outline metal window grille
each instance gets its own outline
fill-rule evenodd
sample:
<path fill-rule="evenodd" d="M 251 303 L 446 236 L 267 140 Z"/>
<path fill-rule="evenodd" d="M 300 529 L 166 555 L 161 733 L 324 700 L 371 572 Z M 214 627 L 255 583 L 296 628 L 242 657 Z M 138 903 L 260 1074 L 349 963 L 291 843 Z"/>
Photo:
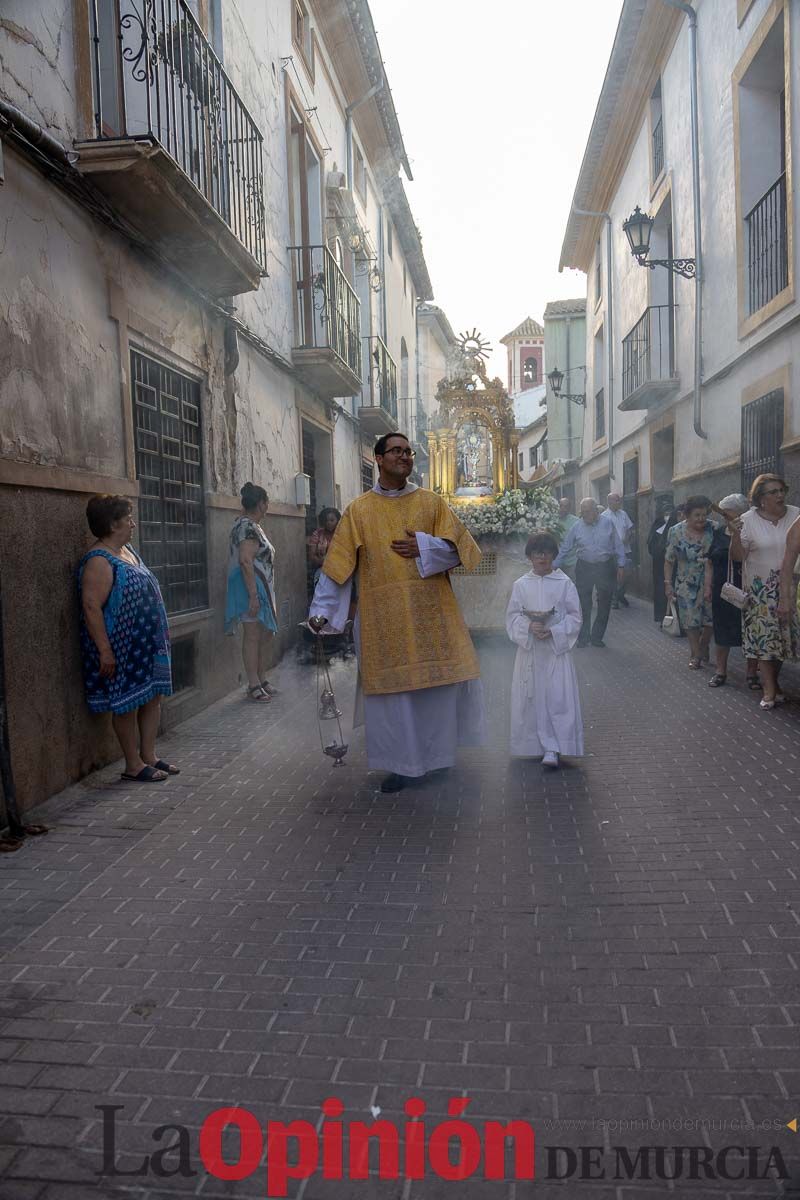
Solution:
<path fill-rule="evenodd" d="M 135 431 L 136 474 L 140 482 L 139 519 L 139 541 L 144 560 L 158 578 L 168 612 L 174 614 L 208 607 L 207 554 L 203 481 L 200 383 L 137 351 L 131 350 L 131 370 Z"/>
<path fill-rule="evenodd" d="M 361 474 L 362 492 L 368 492 L 373 488 L 374 480 L 373 463 L 366 459 L 362 459 L 361 470 Z"/>
<path fill-rule="evenodd" d="M 602 388 L 595 394 L 595 440 L 598 440 L 605 436 L 605 413 L 604 388 Z"/>
<path fill-rule="evenodd" d="M 788 248 L 786 176 L 784 172 L 745 217 L 748 247 L 748 292 L 749 312 L 754 314 L 788 286 Z"/>
<path fill-rule="evenodd" d="M 782 474 L 782 457 L 780 449 L 783 438 L 784 412 L 784 398 L 783 389 L 777 389 L 742 407 L 741 432 L 742 490 L 747 495 L 755 477 L 766 472 Z"/>
<path fill-rule="evenodd" d="M 663 120 L 659 118 L 652 132 L 652 141 L 653 181 L 657 180 L 663 170 L 664 160 Z"/>

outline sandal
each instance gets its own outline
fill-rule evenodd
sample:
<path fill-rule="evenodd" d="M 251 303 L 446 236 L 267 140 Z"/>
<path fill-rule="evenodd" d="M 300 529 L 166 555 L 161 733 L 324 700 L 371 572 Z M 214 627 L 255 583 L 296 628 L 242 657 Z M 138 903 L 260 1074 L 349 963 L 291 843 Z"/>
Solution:
<path fill-rule="evenodd" d="M 697 670 L 701 669 L 702 664 L 702 660 L 698 658 L 690 658 L 688 665 L 690 669 Z"/>
<path fill-rule="evenodd" d="M 247 698 L 252 702 L 269 702 L 271 699 L 270 695 L 266 692 L 261 684 L 257 684 L 247 689 Z"/>
<path fill-rule="evenodd" d="M 276 695 L 278 693 L 278 689 L 273 686 L 269 681 L 265 679 L 261 683 L 261 688 L 270 696 Z"/>
<path fill-rule="evenodd" d="M 135 775 L 124 773 L 120 776 L 122 780 L 139 782 L 142 783 L 161 782 L 167 779 L 167 773 L 150 765 L 146 765 Z"/>
<path fill-rule="evenodd" d="M 770 700 L 762 699 L 760 702 L 760 708 L 763 710 L 772 710 L 776 705 L 776 700 Z"/>
<path fill-rule="evenodd" d="M 717 673 L 708 681 L 708 686 L 716 688 L 726 685 L 726 675 Z"/>
<path fill-rule="evenodd" d="M 151 764 L 156 770 L 164 772 L 169 775 L 174 776 L 180 774 L 180 768 L 166 762 L 166 761 L 159 759 L 153 764 Z"/>
<path fill-rule="evenodd" d="M 747 685 L 750 690 L 763 690 L 763 686 L 757 675 L 747 676 Z"/>

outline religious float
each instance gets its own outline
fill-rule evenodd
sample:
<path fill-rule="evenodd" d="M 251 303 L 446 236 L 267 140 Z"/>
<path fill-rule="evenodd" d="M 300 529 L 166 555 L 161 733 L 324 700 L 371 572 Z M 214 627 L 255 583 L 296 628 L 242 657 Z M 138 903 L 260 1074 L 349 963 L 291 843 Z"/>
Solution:
<path fill-rule="evenodd" d="M 458 566 L 451 574 L 451 581 L 469 629 L 478 634 L 497 634 L 505 631 L 505 613 L 513 582 L 530 568 L 523 551 L 532 530 L 558 527 L 558 504 L 546 488 L 532 488 L 519 480 L 517 464 L 519 433 L 515 426 L 514 407 L 499 378 L 488 379 L 485 362 L 490 348 L 476 331 L 462 335 L 447 377 L 437 387 L 437 412 L 428 436 L 431 488 L 443 495 L 476 539 L 484 556 L 474 572 Z"/>

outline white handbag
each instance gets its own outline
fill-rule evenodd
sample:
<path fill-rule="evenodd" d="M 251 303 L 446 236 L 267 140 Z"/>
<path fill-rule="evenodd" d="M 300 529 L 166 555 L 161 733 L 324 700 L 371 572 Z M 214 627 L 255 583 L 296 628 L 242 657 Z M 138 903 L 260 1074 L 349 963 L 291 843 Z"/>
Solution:
<path fill-rule="evenodd" d="M 662 631 L 673 637 L 681 637 L 681 630 L 677 606 L 674 600 L 669 600 L 669 610 L 663 619 L 661 625 Z"/>
<path fill-rule="evenodd" d="M 744 610 L 749 604 L 751 600 L 751 596 L 749 590 L 743 589 L 736 586 L 733 582 L 733 561 L 729 550 L 728 559 L 728 577 L 726 582 L 722 586 L 720 593 L 721 599 L 732 605 L 740 610 Z"/>

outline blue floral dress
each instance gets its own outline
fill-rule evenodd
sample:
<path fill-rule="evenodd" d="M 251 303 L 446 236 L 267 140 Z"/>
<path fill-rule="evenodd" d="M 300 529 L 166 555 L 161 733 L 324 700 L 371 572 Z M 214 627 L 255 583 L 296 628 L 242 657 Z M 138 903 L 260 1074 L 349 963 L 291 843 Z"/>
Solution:
<path fill-rule="evenodd" d="M 110 563 L 113 574 L 112 587 L 103 609 L 104 622 L 116 663 L 116 671 L 111 679 L 99 675 L 99 653 L 86 625 L 81 604 L 80 611 L 80 641 L 87 705 L 92 712 L 121 714 L 137 709 L 159 695 L 170 695 L 172 691 L 170 645 L 167 616 L 157 579 L 129 545 L 128 550 L 137 558 L 136 566 L 99 547 L 89 551 L 80 562 L 78 569 L 78 592 L 81 600 L 83 571 L 90 558 L 101 556 Z"/>
<path fill-rule="evenodd" d="M 682 630 L 699 629 L 713 624 L 711 603 L 704 600 L 705 564 L 713 539 L 714 527 L 710 521 L 706 521 L 704 532 L 698 541 L 688 537 L 686 521 L 676 524 L 669 532 L 665 560 L 676 565 L 674 589 Z"/>

